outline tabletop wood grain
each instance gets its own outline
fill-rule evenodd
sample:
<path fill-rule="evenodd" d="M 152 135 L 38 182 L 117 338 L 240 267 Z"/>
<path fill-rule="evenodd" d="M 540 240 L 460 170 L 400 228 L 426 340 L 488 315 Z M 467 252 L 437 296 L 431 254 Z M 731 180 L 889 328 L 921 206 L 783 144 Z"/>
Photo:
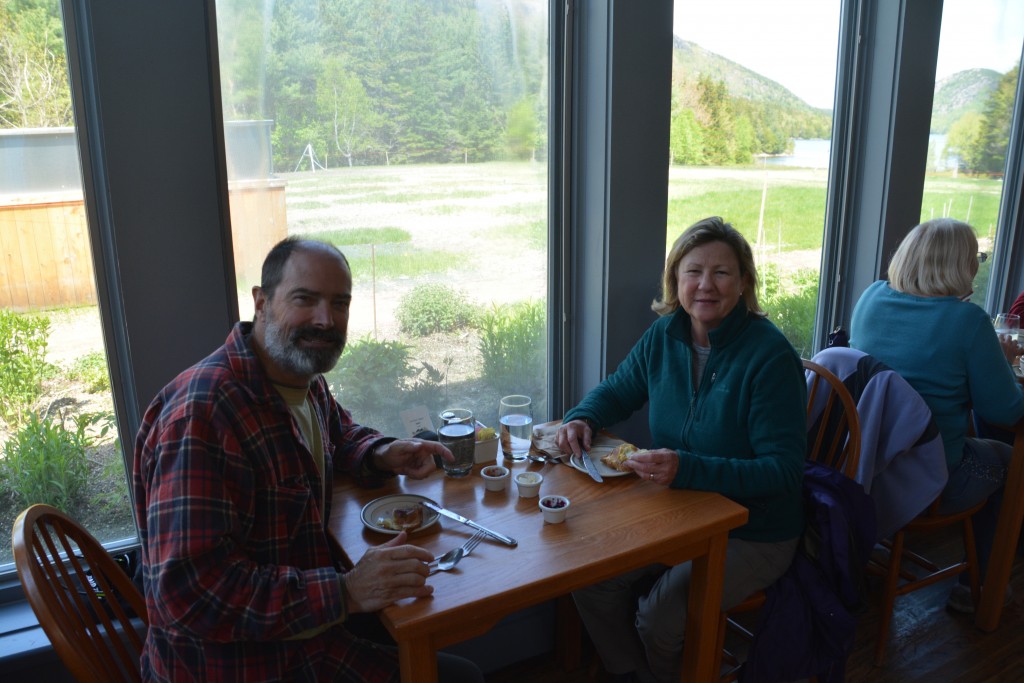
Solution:
<path fill-rule="evenodd" d="M 513 463 L 511 472 L 536 471 L 545 476 L 539 495 L 562 494 L 572 501 L 564 524 L 546 524 L 538 507 L 539 498 L 520 498 L 511 479 L 505 491 L 486 491 L 477 464 L 469 476 L 459 479 L 448 478 L 439 470 L 423 481 L 397 477 L 376 489 L 360 489 L 347 480 L 335 485 L 330 527 L 353 563 L 369 548 L 387 541 L 391 536 L 365 528 L 359 513 L 364 505 L 381 496 L 403 493 L 423 495 L 445 507 L 519 541 L 514 549 L 491 538 L 478 546 L 454 571 L 437 573 L 428 579 L 436 591 L 430 599 L 406 600 L 384 610 L 380 615 L 408 661 L 433 660 L 435 650 L 484 633 L 506 615 L 653 562 L 675 564 L 696 557 L 695 572 L 711 572 L 707 588 L 720 596 L 727 531 L 746 522 L 747 509 L 715 493 L 673 490 L 631 476 L 608 478 L 601 485 L 567 464 Z M 717 611 L 698 603 L 692 623 L 706 622 L 713 610 L 715 619 L 696 628 L 712 630 L 705 639 L 699 634 L 687 639 L 686 663 L 701 675 L 687 680 L 705 680 L 704 671 L 710 671 Z M 464 542 L 474 530 L 444 516 L 435 525 L 414 533 L 410 540 L 437 555 Z M 416 673 L 416 680 L 436 680 Z"/>

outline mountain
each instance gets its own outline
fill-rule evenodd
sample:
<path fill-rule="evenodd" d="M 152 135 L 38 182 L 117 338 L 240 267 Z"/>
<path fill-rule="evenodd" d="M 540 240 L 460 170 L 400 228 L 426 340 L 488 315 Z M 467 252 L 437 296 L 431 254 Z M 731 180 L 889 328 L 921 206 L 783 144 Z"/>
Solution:
<path fill-rule="evenodd" d="M 946 133 L 951 125 L 968 111 L 982 113 L 989 96 L 997 88 L 1002 75 L 995 70 L 976 68 L 958 72 L 937 82 L 933 102 L 932 133 Z"/>
<path fill-rule="evenodd" d="M 730 99 L 732 112 L 737 121 L 744 121 L 753 132 L 754 139 L 750 143 L 750 151 L 756 153 L 781 154 L 791 148 L 791 140 L 829 138 L 831 131 L 831 110 L 812 107 L 780 84 L 748 68 L 705 49 L 694 43 L 673 37 L 673 97 L 683 108 L 692 110 L 698 120 L 714 119 L 700 105 L 699 78 L 723 83 Z M 734 135 L 736 130 L 727 130 L 726 136 Z"/>
<path fill-rule="evenodd" d="M 703 74 L 724 82 L 731 96 L 764 103 L 779 105 L 791 110 L 803 110 L 807 112 L 830 115 L 832 110 L 812 107 L 778 83 L 720 55 L 709 51 L 695 43 L 674 37 L 673 42 L 674 59 L 689 80 L 695 81 L 698 75 Z"/>

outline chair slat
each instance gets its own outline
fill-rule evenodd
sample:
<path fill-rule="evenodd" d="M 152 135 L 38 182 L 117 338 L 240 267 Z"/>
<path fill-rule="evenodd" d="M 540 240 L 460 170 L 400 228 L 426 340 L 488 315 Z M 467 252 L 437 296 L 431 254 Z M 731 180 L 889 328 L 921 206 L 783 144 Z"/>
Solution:
<path fill-rule="evenodd" d="M 130 579 L 96 539 L 67 515 L 49 506 L 35 504 L 20 514 L 14 525 L 13 546 L 16 566 L 27 598 L 57 653 L 78 681 L 140 681 L 139 662 L 144 641 L 136 631 L 135 617 L 148 627 L 145 601 Z"/>

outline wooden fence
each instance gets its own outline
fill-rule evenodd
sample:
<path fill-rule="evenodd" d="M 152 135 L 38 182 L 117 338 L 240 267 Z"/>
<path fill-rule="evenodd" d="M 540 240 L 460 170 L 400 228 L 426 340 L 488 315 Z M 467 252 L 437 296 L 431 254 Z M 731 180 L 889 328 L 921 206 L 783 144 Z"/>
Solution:
<path fill-rule="evenodd" d="M 80 192 L 60 195 L 37 195 L 28 200 L 0 202 L 0 307 L 20 311 L 96 304 L 95 281 L 85 212 Z M 271 180 L 232 182 L 229 193 L 236 279 L 243 290 L 258 282 L 263 258 L 272 246 L 287 235 L 284 180 Z"/>

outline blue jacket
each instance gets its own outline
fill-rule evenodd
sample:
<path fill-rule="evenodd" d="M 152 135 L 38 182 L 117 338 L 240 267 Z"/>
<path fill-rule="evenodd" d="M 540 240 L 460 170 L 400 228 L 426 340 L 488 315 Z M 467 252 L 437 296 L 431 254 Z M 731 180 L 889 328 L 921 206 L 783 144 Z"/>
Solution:
<path fill-rule="evenodd" d="M 864 601 L 864 572 L 875 539 L 875 517 L 873 503 L 860 485 L 837 471 L 809 460 L 805 465 L 803 489 L 806 529 L 793 563 L 782 577 L 766 590 L 766 603 L 761 613 L 748 658 L 742 669 L 740 680 L 744 683 L 766 683 L 799 679 L 817 675 L 820 681 L 843 681 L 846 660 L 853 647 L 858 611 Z"/>

